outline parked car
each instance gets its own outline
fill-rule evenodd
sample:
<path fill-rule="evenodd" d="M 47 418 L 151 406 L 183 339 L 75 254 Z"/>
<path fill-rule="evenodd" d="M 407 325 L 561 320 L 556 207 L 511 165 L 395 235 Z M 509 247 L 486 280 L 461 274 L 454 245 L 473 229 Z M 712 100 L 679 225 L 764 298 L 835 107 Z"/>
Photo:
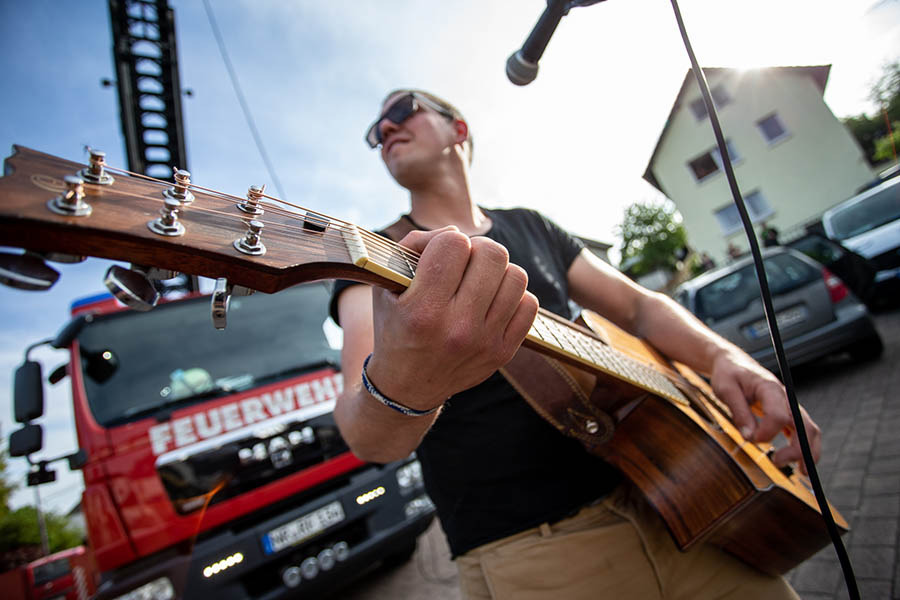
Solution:
<path fill-rule="evenodd" d="M 895 177 L 873 188 L 855 196 L 830 209 L 823 214 L 822 222 L 826 235 L 868 259 L 877 270 L 875 277 L 875 294 L 877 299 L 896 301 L 900 294 L 900 177 Z"/>
<path fill-rule="evenodd" d="M 801 252 L 824 266 L 840 278 L 861 301 L 868 305 L 873 302 L 874 298 L 876 268 L 864 257 L 844 246 L 839 242 L 832 240 L 819 233 L 808 233 L 802 237 L 792 240 L 785 245 Z"/>
<path fill-rule="evenodd" d="M 883 344 L 867 309 L 840 279 L 819 263 L 797 251 L 786 247 L 775 247 L 763 251 L 765 269 L 787 358 L 792 366 L 838 352 L 847 351 L 858 360 L 875 359 L 883 352 Z M 706 273 L 679 286 L 675 293 L 676 299 L 716 332 L 745 350 L 763 365 L 774 372 L 777 364 L 765 317 L 752 258 L 747 257 L 720 269 Z"/>

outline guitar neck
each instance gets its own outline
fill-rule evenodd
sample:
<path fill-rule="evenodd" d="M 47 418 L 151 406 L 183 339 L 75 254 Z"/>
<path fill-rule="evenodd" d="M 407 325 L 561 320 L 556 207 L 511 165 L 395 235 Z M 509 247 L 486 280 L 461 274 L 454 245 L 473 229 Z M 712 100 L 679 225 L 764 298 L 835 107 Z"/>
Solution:
<path fill-rule="evenodd" d="M 688 401 L 667 376 L 649 365 L 630 357 L 610 346 L 589 332 L 541 308 L 523 344 L 553 358 L 559 359 L 594 373 L 608 375 L 670 400 L 687 405 Z M 416 258 L 401 246 L 385 238 L 371 239 L 358 230 L 345 234 L 354 264 L 380 277 L 405 287 L 409 286 L 415 274 Z"/>
<path fill-rule="evenodd" d="M 251 187 L 245 199 L 183 181 L 178 186 L 118 170 L 105 182 L 87 180 L 69 189 L 71 176 L 87 177 L 85 165 L 16 146 L 14 155 L 6 159 L 0 183 L 0 235 L 6 244 L 36 251 L 107 258 L 217 279 L 224 278 L 231 284 L 271 293 L 301 282 L 325 279 L 350 279 L 398 291 L 408 288 L 414 277 L 419 255 L 384 237 L 328 215 L 266 196 L 261 187 Z M 685 402 L 684 397 L 664 374 L 602 342 L 599 338 L 542 309 L 523 344 L 554 358 L 566 361 L 590 372 L 607 374 L 674 401 Z"/>

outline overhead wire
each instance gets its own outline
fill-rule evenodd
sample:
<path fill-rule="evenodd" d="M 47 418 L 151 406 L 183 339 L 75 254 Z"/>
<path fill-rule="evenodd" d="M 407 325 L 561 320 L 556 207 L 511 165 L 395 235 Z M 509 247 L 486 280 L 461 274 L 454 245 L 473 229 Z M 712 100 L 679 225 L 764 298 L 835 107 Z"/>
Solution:
<path fill-rule="evenodd" d="M 204 7 L 220 53 L 246 121 L 258 150 L 269 174 L 279 194 L 283 198 L 287 197 L 282 187 L 272 162 L 266 150 L 261 136 L 257 128 L 250 109 L 238 80 L 236 72 L 230 60 L 223 37 L 220 31 L 211 5 L 208 0 L 203 0 Z"/>

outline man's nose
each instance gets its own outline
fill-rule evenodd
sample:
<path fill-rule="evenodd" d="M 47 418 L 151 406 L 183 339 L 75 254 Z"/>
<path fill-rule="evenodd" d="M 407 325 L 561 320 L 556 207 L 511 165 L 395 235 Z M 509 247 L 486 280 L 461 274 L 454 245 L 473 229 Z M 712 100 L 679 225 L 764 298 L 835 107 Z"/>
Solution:
<path fill-rule="evenodd" d="M 383 141 L 386 139 L 387 135 L 399 129 L 399 126 L 391 121 L 391 120 L 385 117 L 379 122 L 378 126 L 380 133 L 381 140 Z"/>

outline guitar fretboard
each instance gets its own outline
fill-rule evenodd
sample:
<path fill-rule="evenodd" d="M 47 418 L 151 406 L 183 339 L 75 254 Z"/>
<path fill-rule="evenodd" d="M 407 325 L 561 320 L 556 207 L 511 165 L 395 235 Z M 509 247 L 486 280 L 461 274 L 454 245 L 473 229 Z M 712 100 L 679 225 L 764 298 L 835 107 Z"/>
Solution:
<path fill-rule="evenodd" d="M 689 404 L 682 392 L 661 372 L 644 363 L 630 357 L 563 321 L 553 318 L 550 313 L 541 309 L 527 336 L 533 342 L 551 356 L 569 358 L 591 371 L 609 375 L 654 394 L 685 405 Z M 348 242 L 355 265 L 407 286 L 415 273 L 415 265 L 400 247 L 379 237 L 378 244 L 366 243 L 362 237 L 353 236 Z"/>
<path fill-rule="evenodd" d="M 666 376 L 649 365 L 629 357 L 599 340 L 573 327 L 550 316 L 544 311 L 540 311 L 528 335 L 531 340 L 550 351 L 562 353 L 591 370 L 610 375 L 657 395 L 687 405 L 688 401 Z"/>

